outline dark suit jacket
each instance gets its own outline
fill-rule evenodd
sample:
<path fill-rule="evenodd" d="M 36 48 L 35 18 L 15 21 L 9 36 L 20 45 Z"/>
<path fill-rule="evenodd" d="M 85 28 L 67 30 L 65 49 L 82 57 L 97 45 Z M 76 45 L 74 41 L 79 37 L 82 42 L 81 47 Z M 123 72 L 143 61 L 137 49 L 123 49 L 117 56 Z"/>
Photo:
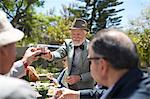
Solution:
<path fill-rule="evenodd" d="M 106 97 L 106 99 L 120 99 L 124 98 L 131 99 L 150 99 L 150 77 L 146 76 L 144 76 L 142 71 L 138 69 L 133 69 L 128 72 L 117 82 L 109 93 Z M 90 91 L 91 94 L 88 94 L 89 92 L 86 93 L 85 91 L 81 92 L 80 97 L 81 95 L 81 99 L 98 99 L 96 98 L 89 98 L 92 97 L 101 96 L 102 93 L 100 92 L 99 94 L 93 91 L 96 91 L 94 90 Z M 84 98 L 84 96 L 85 96 L 87 95 L 90 97 L 88 98 Z M 98 98 L 100 99 L 100 97 Z"/>
<path fill-rule="evenodd" d="M 99 88 L 101 89 L 93 88 L 95 89 L 90 89 L 80 90 L 80 99 L 100 99 L 100 98 L 104 92 L 105 92 L 107 88 Z"/>

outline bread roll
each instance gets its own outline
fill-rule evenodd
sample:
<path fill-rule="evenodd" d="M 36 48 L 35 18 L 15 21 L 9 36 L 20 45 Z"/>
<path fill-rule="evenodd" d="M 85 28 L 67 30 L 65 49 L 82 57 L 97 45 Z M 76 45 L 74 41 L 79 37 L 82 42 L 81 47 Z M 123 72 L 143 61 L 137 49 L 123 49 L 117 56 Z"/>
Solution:
<path fill-rule="evenodd" d="M 40 79 L 39 74 L 38 76 L 37 72 L 33 66 L 29 66 L 27 67 L 28 71 L 28 76 L 30 81 L 34 82 Z"/>

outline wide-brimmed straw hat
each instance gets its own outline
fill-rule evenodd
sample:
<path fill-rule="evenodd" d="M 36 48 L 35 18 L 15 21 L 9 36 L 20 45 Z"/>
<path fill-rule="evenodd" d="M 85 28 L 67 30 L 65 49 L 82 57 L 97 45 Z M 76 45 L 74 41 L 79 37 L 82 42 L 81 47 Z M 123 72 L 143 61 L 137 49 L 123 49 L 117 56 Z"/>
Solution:
<path fill-rule="evenodd" d="M 24 33 L 23 32 L 19 30 L 14 28 L 8 20 L 6 14 L 5 12 L 4 14 L 4 12 L 0 10 L 0 47 L 8 44 L 16 42 L 22 39 L 24 35 Z"/>
<path fill-rule="evenodd" d="M 72 29 L 83 29 L 87 31 L 89 31 L 89 29 L 87 27 L 87 22 L 84 20 L 80 18 L 76 18 L 73 22 L 71 27 L 69 28 Z"/>

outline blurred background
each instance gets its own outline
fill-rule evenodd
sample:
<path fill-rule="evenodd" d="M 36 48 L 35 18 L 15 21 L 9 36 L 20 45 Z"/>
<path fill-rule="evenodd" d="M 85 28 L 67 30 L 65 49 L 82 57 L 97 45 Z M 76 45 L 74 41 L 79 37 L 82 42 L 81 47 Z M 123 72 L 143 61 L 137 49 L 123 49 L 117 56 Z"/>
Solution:
<path fill-rule="evenodd" d="M 23 40 L 17 43 L 17 60 L 21 58 L 24 53 L 25 49 L 31 45 L 41 44 L 54 45 L 60 46 L 66 38 L 70 38 L 69 35 L 69 28 L 74 18 L 81 18 L 85 19 L 88 23 L 88 28 L 91 30 L 87 36 L 91 40 L 93 36 L 98 30 L 105 28 L 113 27 L 118 28 L 124 31 L 128 34 L 131 38 L 136 43 L 138 52 L 141 60 L 140 68 L 147 71 L 150 66 L 150 0 L 0 0 L 0 9 L 7 13 L 8 18 L 15 28 L 22 30 L 26 34 Z M 62 66 L 61 60 L 56 61 L 51 63 L 41 59 L 32 64 L 36 69 L 40 73 L 47 73 L 49 72 L 56 73 L 61 71 L 63 67 Z M 50 48 L 50 50 L 56 50 L 56 48 Z"/>

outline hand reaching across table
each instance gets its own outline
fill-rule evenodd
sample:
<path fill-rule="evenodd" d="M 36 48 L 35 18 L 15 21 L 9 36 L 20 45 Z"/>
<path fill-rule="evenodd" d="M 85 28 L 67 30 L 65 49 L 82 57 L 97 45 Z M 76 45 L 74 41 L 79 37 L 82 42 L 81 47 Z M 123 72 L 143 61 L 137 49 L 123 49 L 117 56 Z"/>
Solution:
<path fill-rule="evenodd" d="M 53 99 L 71 99 L 69 98 L 74 99 L 80 99 L 80 92 L 78 91 L 71 90 L 66 88 L 62 88 L 60 89 L 59 89 L 56 91 L 54 96 Z"/>
<path fill-rule="evenodd" d="M 71 75 L 66 78 L 66 82 L 71 85 L 76 83 L 80 81 L 80 79 L 81 79 L 79 75 Z"/>

